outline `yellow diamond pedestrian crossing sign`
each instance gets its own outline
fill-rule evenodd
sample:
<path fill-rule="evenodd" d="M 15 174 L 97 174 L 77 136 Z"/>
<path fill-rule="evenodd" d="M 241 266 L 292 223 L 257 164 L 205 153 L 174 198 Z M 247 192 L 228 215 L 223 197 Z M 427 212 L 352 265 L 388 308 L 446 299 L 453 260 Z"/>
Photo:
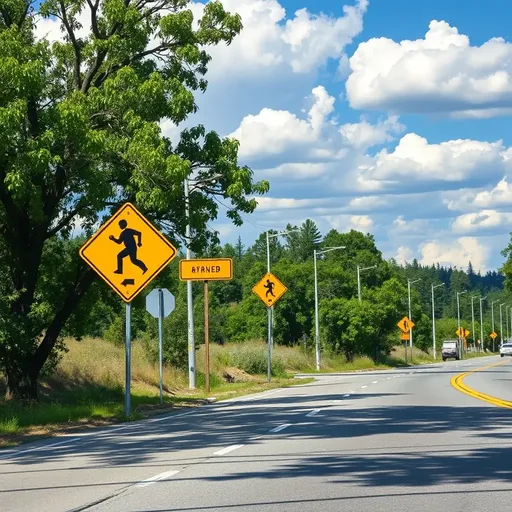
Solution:
<path fill-rule="evenodd" d="M 253 287 L 252 291 L 269 307 L 273 306 L 284 294 L 287 290 L 286 286 L 282 283 L 272 273 L 268 273 Z"/>
<path fill-rule="evenodd" d="M 177 254 L 175 247 L 130 203 L 125 203 L 84 245 L 79 251 L 80 255 L 102 279 L 118 293 L 125 302 L 131 302 L 158 274 Z"/>

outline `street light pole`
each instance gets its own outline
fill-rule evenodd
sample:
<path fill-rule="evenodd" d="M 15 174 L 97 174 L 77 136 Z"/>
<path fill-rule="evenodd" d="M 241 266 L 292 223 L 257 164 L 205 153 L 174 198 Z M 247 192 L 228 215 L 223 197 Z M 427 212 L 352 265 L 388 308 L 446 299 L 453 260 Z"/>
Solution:
<path fill-rule="evenodd" d="M 473 339 L 475 340 L 476 333 L 475 332 L 475 326 L 474 307 L 474 299 L 478 298 L 478 296 L 472 296 L 471 299 L 472 320 L 472 327 Z"/>
<path fill-rule="evenodd" d="M 509 320 L 508 322 L 509 314 L 508 315 L 509 307 L 511 306 L 506 306 L 505 310 L 506 312 L 506 326 L 507 340 L 508 342 L 509 336 Z"/>
<path fill-rule="evenodd" d="M 362 301 L 361 284 L 360 273 L 363 271 L 369 270 L 377 267 L 377 265 L 375 265 L 367 267 L 361 268 L 358 264 L 357 268 L 357 272 L 358 290 L 358 299 L 360 303 Z"/>
<path fill-rule="evenodd" d="M 272 306 L 269 308 L 267 308 L 268 314 L 268 351 L 269 355 L 268 357 L 269 365 L 268 378 L 270 383 L 271 361 L 271 353 L 273 346 L 273 337 L 274 317 L 273 313 L 275 308 Z M 266 247 L 267 267 L 267 271 L 269 274 L 271 270 L 270 247 L 270 239 L 288 234 L 288 233 L 298 231 L 298 228 L 294 228 L 294 229 L 282 231 L 277 233 L 270 234 L 269 230 L 266 233 Z"/>
<path fill-rule="evenodd" d="M 484 337 L 483 325 L 483 321 L 482 304 L 485 299 L 486 301 L 487 295 L 486 297 L 480 298 L 480 333 L 481 335 L 480 340 L 480 344 L 479 348 L 482 349 L 478 351 L 484 350 L 483 349 Z"/>
<path fill-rule="evenodd" d="M 460 328 L 461 330 L 460 313 L 460 295 L 467 293 L 467 290 L 465 290 L 461 292 L 457 292 L 457 319 L 458 323 L 459 339 L 459 353 L 461 353 L 462 352 L 461 343 Z"/>
<path fill-rule="evenodd" d="M 187 305 L 188 327 L 187 331 L 188 345 L 189 386 L 190 389 L 196 389 L 196 362 L 195 345 L 194 326 L 193 303 L 193 294 L 192 281 L 187 280 Z M 186 257 L 188 260 L 192 259 L 192 252 L 190 248 L 191 241 L 190 202 L 190 180 L 185 177 L 184 182 L 185 216 L 186 214 L 186 230 L 185 234 L 187 242 L 186 247 Z M 206 183 L 214 183 L 219 179 L 223 177 L 220 173 L 203 180 L 192 181 L 194 187 Z"/>
<path fill-rule="evenodd" d="M 420 281 L 422 280 L 420 279 L 419 279 L 412 281 L 408 278 L 408 303 L 409 315 L 409 319 L 412 323 L 411 302 L 411 285 Z M 409 337 L 411 352 L 411 359 L 412 357 L 412 328 L 410 328 L 409 333 Z"/>
<path fill-rule="evenodd" d="M 433 356 L 435 361 L 436 359 L 436 340 L 435 319 L 435 299 L 434 290 L 439 287 L 444 286 L 444 283 L 439 284 L 435 286 L 434 286 L 433 282 L 431 286 L 432 296 L 432 324 L 433 346 Z"/>
<path fill-rule="evenodd" d="M 189 389 L 196 389 L 196 374 L 195 361 L 196 357 L 195 350 L 194 327 L 193 304 L 193 298 L 192 281 L 188 280 L 187 283 L 187 305 L 188 327 L 187 333 L 188 341 L 188 355 L 189 377 Z M 187 241 L 186 252 L 186 257 L 188 260 L 192 259 L 192 253 L 190 248 L 191 236 L 189 188 L 189 182 L 188 178 L 185 178 L 184 183 L 184 191 L 186 210 L 186 218 L 187 222 L 186 227 L 186 237 Z"/>
<path fill-rule="evenodd" d="M 336 250 L 345 249 L 345 246 L 339 246 L 337 247 L 329 247 L 322 251 L 314 250 L 314 285 L 315 307 L 315 342 L 316 364 L 316 369 L 320 371 L 320 345 L 319 322 L 319 311 L 318 288 L 317 265 L 317 256 Z"/>
<path fill-rule="evenodd" d="M 505 304 L 506 303 L 502 303 L 501 305 L 500 303 L 500 341 L 502 345 L 503 343 L 503 321 L 502 308 Z"/>
<path fill-rule="evenodd" d="M 495 303 L 499 303 L 499 300 L 496 300 L 491 302 L 491 315 L 492 331 L 494 334 L 495 330 L 494 309 L 494 305 Z M 493 353 L 495 350 L 495 338 L 493 338 Z"/>

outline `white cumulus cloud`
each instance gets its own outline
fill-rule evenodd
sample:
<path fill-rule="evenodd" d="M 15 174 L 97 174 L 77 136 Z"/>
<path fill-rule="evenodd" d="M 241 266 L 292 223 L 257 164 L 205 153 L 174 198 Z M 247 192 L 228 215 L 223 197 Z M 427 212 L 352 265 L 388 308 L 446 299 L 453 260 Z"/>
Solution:
<path fill-rule="evenodd" d="M 329 59 L 341 59 L 344 55 L 344 49 L 363 29 L 363 17 L 368 5 L 368 0 L 360 0 L 342 7 L 339 17 L 322 14 L 312 14 L 305 8 L 297 10 L 292 17 L 288 17 L 285 8 L 276 0 L 222 0 L 226 10 L 240 14 L 244 28 L 242 32 L 229 47 L 217 47 L 209 49 L 214 59 L 211 67 L 212 77 L 223 76 L 227 77 L 226 73 L 247 74 L 260 78 L 270 72 L 309 73 L 326 64 Z"/>
<path fill-rule="evenodd" d="M 384 110 L 394 112 L 455 113 L 459 116 L 484 117 L 510 112 L 512 108 L 512 44 L 498 37 L 489 40 L 480 46 L 471 46 L 468 36 L 460 33 L 446 22 L 432 20 L 424 39 L 397 41 L 387 38 L 373 38 L 360 44 L 349 61 L 351 72 L 346 84 L 347 96 L 353 108 Z"/>
<path fill-rule="evenodd" d="M 394 140 L 395 135 L 405 130 L 405 126 L 398 122 L 398 116 L 392 116 L 387 119 L 376 124 L 372 124 L 363 118 L 360 123 L 349 123 L 345 124 L 340 127 L 340 132 L 344 140 L 349 144 L 361 150 L 365 150 L 376 145 L 382 144 Z"/>
<path fill-rule="evenodd" d="M 469 213 L 458 216 L 452 224 L 452 228 L 454 232 L 459 233 L 471 234 L 476 232 L 494 230 L 492 231 L 501 230 L 510 231 L 510 227 L 512 220 L 512 214 L 487 209 L 479 212 Z"/>
<path fill-rule="evenodd" d="M 436 144 L 431 144 L 424 138 L 414 133 L 410 133 L 403 136 L 393 151 L 383 150 L 377 154 L 372 164 L 365 169 L 363 178 L 373 181 L 402 181 L 406 189 L 409 181 L 436 182 L 464 182 L 471 179 L 488 181 L 491 175 L 503 175 L 510 164 L 507 154 L 507 150 L 501 141 L 493 142 L 487 142 L 471 140 L 452 140 Z"/>
<path fill-rule="evenodd" d="M 490 252 L 489 248 L 481 244 L 477 238 L 473 237 L 462 237 L 455 240 L 443 241 L 430 241 L 420 246 L 420 251 L 421 255 L 420 264 L 425 265 L 439 264 L 447 266 L 451 265 L 461 268 L 466 268 L 470 260 L 475 270 L 485 272 L 487 268 L 487 262 Z"/>
<path fill-rule="evenodd" d="M 470 190 L 459 192 L 453 192 L 446 194 L 445 203 L 449 210 L 458 211 L 462 211 L 475 209 L 490 208 L 508 207 L 512 206 L 512 185 L 508 182 L 507 178 L 503 178 L 496 186 L 489 190 L 484 190 L 478 191 Z"/>
<path fill-rule="evenodd" d="M 413 252 L 409 247 L 405 246 L 400 246 L 397 250 L 396 254 L 394 258 L 398 264 L 403 265 L 412 261 L 414 257 L 414 253 Z"/>

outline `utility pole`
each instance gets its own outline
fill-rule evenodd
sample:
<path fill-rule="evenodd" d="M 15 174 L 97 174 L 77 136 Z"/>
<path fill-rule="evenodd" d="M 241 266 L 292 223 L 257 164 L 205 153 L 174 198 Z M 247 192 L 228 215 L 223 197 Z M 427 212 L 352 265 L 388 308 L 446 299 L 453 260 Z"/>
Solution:
<path fill-rule="evenodd" d="M 420 281 L 422 280 L 420 279 L 419 279 L 412 281 L 408 278 L 408 302 L 409 316 L 409 320 L 412 321 L 411 302 L 411 285 Z M 412 327 L 409 331 L 409 337 L 411 352 L 411 361 L 412 359 L 412 348 L 413 344 L 412 337 L 412 329 L 413 331 Z"/>
<path fill-rule="evenodd" d="M 337 247 L 329 247 L 324 250 L 320 251 L 314 250 L 314 285 L 315 307 L 315 341 L 316 363 L 316 369 L 320 371 L 320 345 L 319 322 L 319 310 L 318 289 L 317 266 L 317 256 L 336 250 L 345 249 L 345 246 L 341 246 Z"/>
<path fill-rule="evenodd" d="M 436 337 L 435 316 L 435 297 L 434 290 L 439 287 L 444 286 L 445 283 L 441 283 L 435 286 L 432 282 L 431 288 L 432 296 L 432 326 L 433 348 L 433 357 L 435 361 L 436 359 Z"/>

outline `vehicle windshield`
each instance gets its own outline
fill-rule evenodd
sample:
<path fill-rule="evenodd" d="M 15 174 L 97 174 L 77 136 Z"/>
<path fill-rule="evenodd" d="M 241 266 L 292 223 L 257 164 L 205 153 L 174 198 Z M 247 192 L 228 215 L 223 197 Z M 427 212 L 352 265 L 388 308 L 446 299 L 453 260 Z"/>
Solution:
<path fill-rule="evenodd" d="M 512 348 L 512 343 L 506 343 L 501 346 L 504 348 Z"/>
<path fill-rule="evenodd" d="M 455 348 L 456 346 L 456 342 L 447 342 L 443 343 L 443 348 Z"/>

